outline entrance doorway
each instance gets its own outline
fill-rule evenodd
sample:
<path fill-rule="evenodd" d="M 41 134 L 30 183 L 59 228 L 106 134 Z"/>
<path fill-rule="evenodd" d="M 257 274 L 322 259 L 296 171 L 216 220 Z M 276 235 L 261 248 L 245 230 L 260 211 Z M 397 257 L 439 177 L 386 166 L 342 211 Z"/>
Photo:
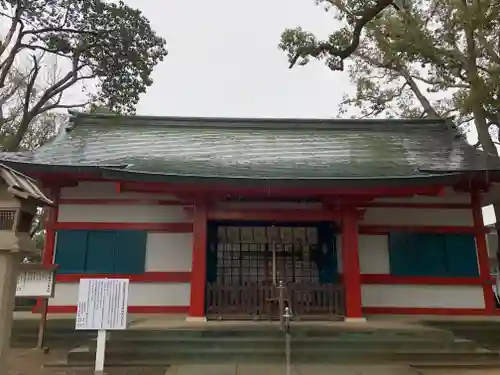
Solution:
<path fill-rule="evenodd" d="M 207 277 L 207 316 L 219 318 L 279 318 L 278 299 L 280 281 L 284 287 L 285 300 L 294 313 L 306 317 L 316 316 L 321 317 L 342 315 L 344 302 L 342 286 L 338 282 L 337 261 L 335 237 L 336 226 L 331 223 L 310 223 L 280 224 L 265 222 L 210 222 L 208 232 Z"/>

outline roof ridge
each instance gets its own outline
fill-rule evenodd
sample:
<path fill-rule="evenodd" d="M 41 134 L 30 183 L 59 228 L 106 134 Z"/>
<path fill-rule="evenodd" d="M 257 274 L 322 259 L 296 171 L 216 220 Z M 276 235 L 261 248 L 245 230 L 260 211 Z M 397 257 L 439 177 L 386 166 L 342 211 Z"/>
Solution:
<path fill-rule="evenodd" d="M 70 111 L 71 117 L 70 122 L 74 125 L 82 124 L 95 125 L 107 122 L 111 124 L 111 120 L 117 120 L 121 126 L 148 126 L 171 127 L 193 127 L 216 128 L 233 128 L 286 129 L 324 130 L 333 129 L 353 130 L 377 128 L 399 129 L 403 128 L 410 129 L 421 129 L 424 125 L 427 131 L 431 128 L 445 130 L 450 128 L 450 119 L 353 119 L 325 118 L 289 118 L 267 117 L 254 118 L 236 117 L 158 116 L 134 115 L 122 115 L 115 113 L 90 113 Z"/>

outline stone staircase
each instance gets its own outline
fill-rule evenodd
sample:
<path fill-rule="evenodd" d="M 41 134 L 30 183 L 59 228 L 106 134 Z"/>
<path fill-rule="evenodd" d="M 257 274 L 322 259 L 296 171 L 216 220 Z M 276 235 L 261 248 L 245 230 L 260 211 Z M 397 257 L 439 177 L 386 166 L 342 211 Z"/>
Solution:
<path fill-rule="evenodd" d="M 292 324 L 291 335 L 291 359 L 293 363 L 333 363 L 338 364 L 361 363 L 401 363 L 419 365 L 427 365 L 447 363 L 458 364 L 496 365 L 500 363 L 498 351 L 483 348 L 471 340 L 456 337 L 451 331 L 436 329 L 355 329 L 316 325 Z M 274 363 L 281 363 L 285 361 L 285 342 L 284 335 L 277 325 L 260 326 L 256 323 L 253 327 L 233 325 L 234 326 L 175 328 L 163 330 L 140 329 L 110 332 L 107 344 L 106 365 L 167 365 L 189 363 L 225 363 L 229 362 Z M 69 352 L 65 365 L 91 365 L 95 358 L 95 332 L 93 337 Z"/>
<path fill-rule="evenodd" d="M 500 321 L 482 320 L 474 320 L 464 321 L 450 320 L 448 321 L 434 321 L 422 322 L 427 326 L 438 329 L 450 331 L 457 337 L 473 341 L 485 348 L 496 351 L 500 351 Z"/>
<path fill-rule="evenodd" d="M 75 323 L 74 319 L 60 319 L 56 320 L 49 320 L 47 323 L 45 338 L 45 344 L 52 349 L 58 349 L 72 347 L 89 341 L 96 337 L 95 332 L 74 331 Z M 14 321 L 10 343 L 11 347 L 16 348 L 32 348 L 37 344 L 38 327 L 39 321 L 36 319 L 30 319 L 28 320 L 22 320 Z"/>

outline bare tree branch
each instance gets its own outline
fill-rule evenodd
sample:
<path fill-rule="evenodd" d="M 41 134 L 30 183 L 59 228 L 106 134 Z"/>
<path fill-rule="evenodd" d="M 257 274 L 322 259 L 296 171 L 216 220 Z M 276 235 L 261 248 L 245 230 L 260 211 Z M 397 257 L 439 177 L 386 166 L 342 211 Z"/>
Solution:
<path fill-rule="evenodd" d="M 40 113 L 42 113 L 55 109 L 66 109 L 81 108 L 85 107 L 89 104 L 89 100 L 85 102 L 76 104 L 53 104 L 47 105 L 43 107 L 40 109 Z"/>
<path fill-rule="evenodd" d="M 1 44 L 0 42 L 0 58 L 10 44 L 20 21 L 21 15 L 23 11 L 22 3 L 21 0 L 17 0 L 16 9 L 14 15 L 12 19 L 11 25 L 5 39 Z"/>
<path fill-rule="evenodd" d="M 454 88 L 469 89 L 469 85 L 456 83 L 455 84 L 447 83 L 433 79 L 429 79 L 421 76 L 419 75 L 412 74 L 410 77 L 414 79 L 430 85 L 441 85 L 445 86 L 449 88 Z"/>
<path fill-rule="evenodd" d="M 496 52 L 494 47 L 486 38 L 483 32 L 479 31 L 480 32 L 476 32 L 476 36 L 481 45 L 487 52 L 490 57 L 496 64 L 500 64 L 500 55 Z"/>
<path fill-rule="evenodd" d="M 40 71 L 40 67 L 38 58 L 36 56 L 32 56 L 33 66 L 29 76 L 24 95 L 23 108 L 22 117 L 20 122 L 19 127 L 13 137 L 9 142 L 10 144 L 6 145 L 6 150 L 9 151 L 20 143 L 23 137 L 26 133 L 30 124 L 31 120 L 29 117 L 29 106 L 31 102 L 31 99 L 36 80 Z"/>
<path fill-rule="evenodd" d="M 0 62 L 0 89 L 4 87 L 7 76 L 13 65 L 15 61 L 16 56 L 19 51 L 21 45 L 22 39 L 22 35 L 21 33 L 24 28 L 24 24 L 20 21 L 18 22 L 20 26 L 18 35 L 15 43 L 7 57 L 4 61 Z"/>
<path fill-rule="evenodd" d="M 30 30 L 26 30 L 22 32 L 23 36 L 30 35 L 37 35 L 45 33 L 52 33 L 56 32 L 59 33 L 80 34 L 94 35 L 96 36 L 100 34 L 101 32 L 95 32 L 86 30 L 82 30 L 67 28 L 53 27 L 50 27 L 46 28 L 34 30 L 32 29 Z M 102 33 L 107 31 L 103 30 Z"/>
<path fill-rule="evenodd" d="M 344 48 L 337 48 L 326 42 L 317 44 L 318 45 L 300 50 L 297 53 L 290 63 L 289 68 L 292 68 L 296 63 L 299 58 L 309 55 L 316 57 L 324 53 L 327 53 L 340 59 L 340 63 L 339 70 L 343 70 L 343 60 L 353 54 L 359 46 L 362 32 L 366 24 L 372 20 L 385 9 L 393 4 L 393 0 L 377 0 L 377 2 L 374 6 L 366 8 L 357 18 L 354 26 L 352 39 L 350 44 Z"/>

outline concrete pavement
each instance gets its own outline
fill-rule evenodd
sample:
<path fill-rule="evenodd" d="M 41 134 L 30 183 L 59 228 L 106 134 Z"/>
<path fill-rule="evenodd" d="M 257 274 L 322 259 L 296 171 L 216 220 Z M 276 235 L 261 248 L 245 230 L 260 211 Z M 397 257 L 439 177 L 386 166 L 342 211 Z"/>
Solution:
<path fill-rule="evenodd" d="M 264 375 L 286 375 L 286 369 L 284 365 L 276 364 L 251 364 L 229 363 L 224 365 L 214 364 L 198 364 L 175 366 L 170 367 L 164 375 Z M 407 366 L 345 366 L 325 365 L 306 364 L 302 365 L 294 365 L 290 375 L 418 375 L 419 372 Z"/>

